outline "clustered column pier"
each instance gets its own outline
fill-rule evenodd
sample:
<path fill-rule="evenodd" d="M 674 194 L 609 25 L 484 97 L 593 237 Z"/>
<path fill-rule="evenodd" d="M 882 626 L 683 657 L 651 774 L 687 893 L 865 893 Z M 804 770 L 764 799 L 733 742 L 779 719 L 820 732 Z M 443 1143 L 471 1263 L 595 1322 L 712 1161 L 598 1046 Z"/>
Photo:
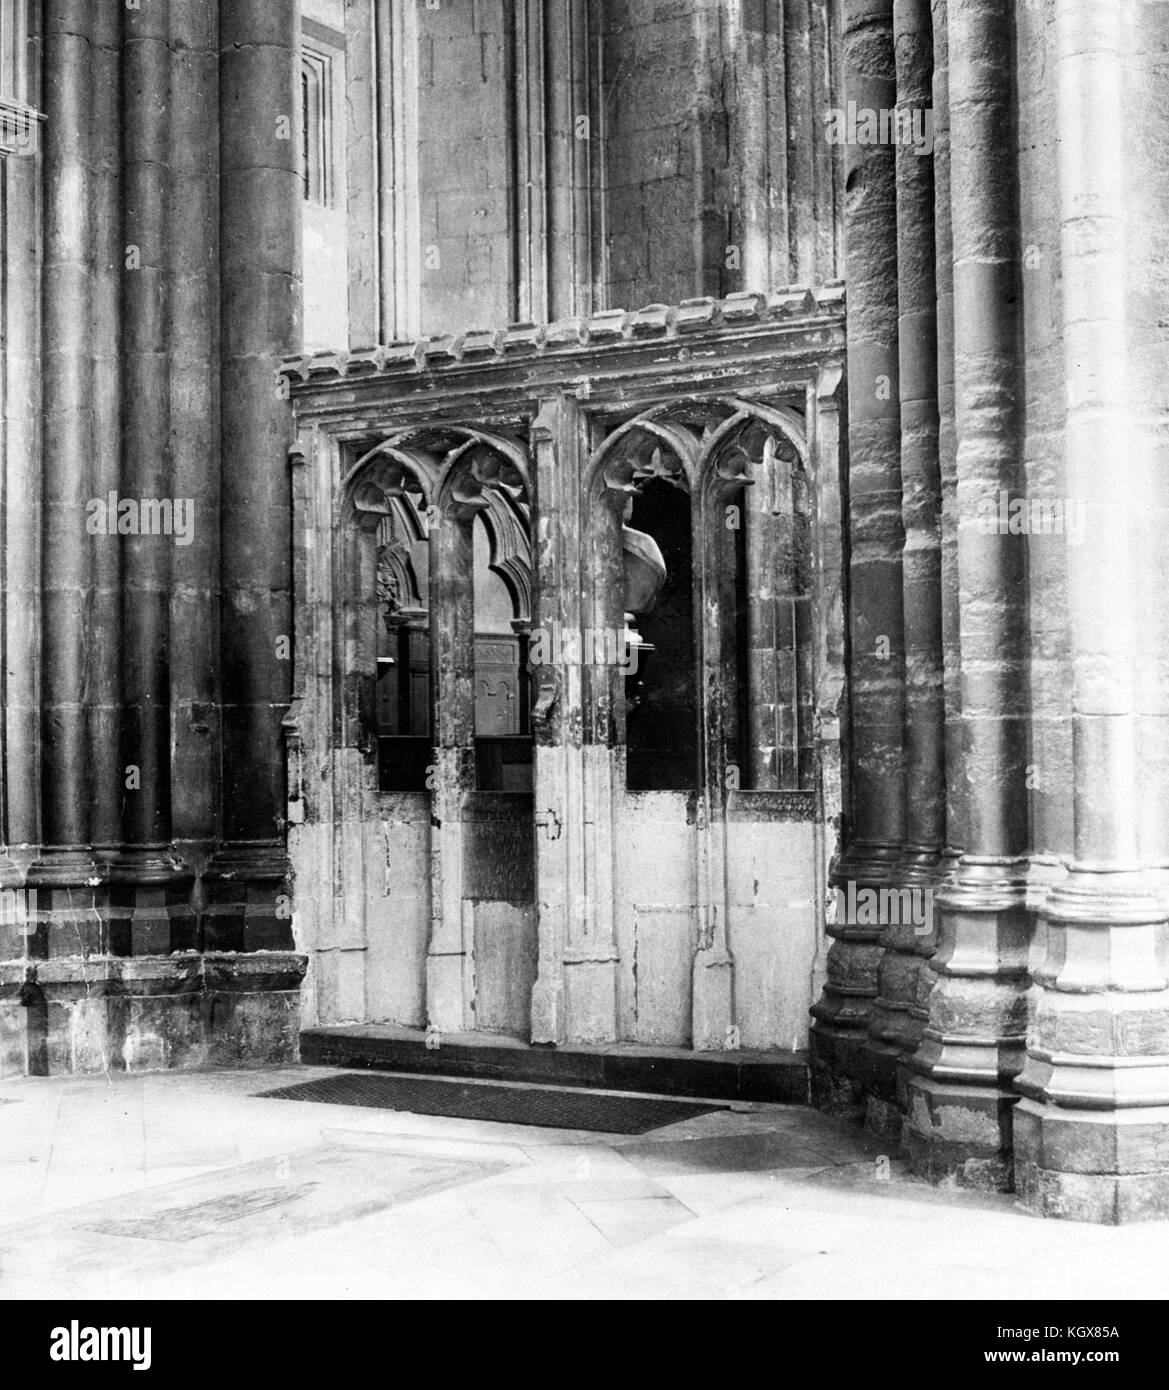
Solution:
<path fill-rule="evenodd" d="M 306 962 L 294 952 L 283 836 L 282 728 L 291 671 L 287 455 L 292 415 L 275 370 L 300 339 L 298 127 L 299 4 L 166 0 L 139 7 L 44 0 L 34 47 L 44 59 L 29 94 L 45 108 L 38 147 L 4 159 L 5 351 L 4 501 L 0 510 L 4 656 L 0 857 L 3 888 L 26 888 L 32 923 L 0 921 L 0 1075 L 172 1066 L 296 1055 L 297 988 Z"/>

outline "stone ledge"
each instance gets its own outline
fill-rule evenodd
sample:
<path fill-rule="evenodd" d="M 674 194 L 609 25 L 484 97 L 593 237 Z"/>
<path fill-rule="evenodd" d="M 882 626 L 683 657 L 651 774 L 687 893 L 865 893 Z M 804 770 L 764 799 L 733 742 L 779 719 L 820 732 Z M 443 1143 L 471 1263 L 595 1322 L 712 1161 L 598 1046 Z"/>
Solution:
<path fill-rule="evenodd" d="M 844 310 L 844 285 L 837 282 L 813 288 L 791 287 L 766 294 L 742 291 L 722 299 L 706 298 L 687 300 L 676 306 L 654 304 L 637 311 L 605 310 L 588 317 L 539 325 L 532 323 L 513 324 L 502 330 L 475 329 L 458 336 L 449 335 L 344 351 L 326 351 L 285 357 L 278 372 L 294 388 L 401 373 L 421 374 L 495 361 L 503 362 L 522 354 L 555 357 L 614 344 L 678 339 L 713 330 L 771 324 L 814 326 L 841 321 Z"/>
<path fill-rule="evenodd" d="M 134 957 L 97 956 L 0 962 L 0 990 L 8 991 L 29 984 L 49 994 L 66 994 L 79 991 L 87 997 L 150 996 L 211 991 L 246 993 L 297 990 L 308 966 L 306 955 L 288 952 L 231 953 L 227 952 L 187 952 L 173 955 Z"/>
<path fill-rule="evenodd" d="M 804 1053 L 760 1051 L 696 1052 L 689 1049 L 630 1044 L 534 1046 L 506 1036 L 478 1033 L 444 1035 L 438 1048 L 428 1048 L 423 1030 L 371 1025 L 344 1025 L 307 1028 L 300 1035 L 301 1060 L 306 1064 L 375 1069 L 679 1095 L 776 1103 L 808 1104 L 808 1065 Z"/>

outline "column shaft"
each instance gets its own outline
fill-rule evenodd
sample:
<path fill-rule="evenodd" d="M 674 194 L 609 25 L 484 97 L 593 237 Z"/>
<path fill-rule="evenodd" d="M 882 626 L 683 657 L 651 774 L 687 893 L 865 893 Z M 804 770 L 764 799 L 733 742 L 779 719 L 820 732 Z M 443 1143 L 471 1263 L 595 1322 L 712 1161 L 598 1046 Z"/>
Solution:
<path fill-rule="evenodd" d="M 90 753 L 85 702 L 89 693 L 93 548 L 85 528 L 86 506 L 92 495 L 93 364 L 90 344 L 94 258 L 93 213 L 93 7 L 80 0 L 49 0 L 45 7 L 45 162 L 42 537 L 40 841 L 44 851 L 36 872 L 39 881 L 78 885 L 90 876 Z"/>
<path fill-rule="evenodd" d="M 949 56 L 947 0 L 932 0 L 934 152 L 933 156 L 937 366 L 938 448 L 941 501 L 940 536 L 941 633 L 944 688 L 946 795 L 946 870 L 952 871 L 964 824 L 963 803 L 964 780 L 961 776 L 960 597 L 958 567 L 957 442 L 955 409 L 953 232 L 951 194 L 951 143 L 949 97 Z"/>
<path fill-rule="evenodd" d="M 1021 471 L 1018 438 L 1018 241 L 1013 148 L 1013 35 L 1009 0 L 950 0 L 948 17 L 953 238 L 963 768 L 969 794 L 963 854 L 954 881 L 939 893 L 940 945 L 928 968 L 936 973 L 922 1045 L 911 1061 L 908 1138 L 914 1167 L 932 1177 L 955 1176 L 972 1186 L 1009 1186 L 1011 1081 L 1020 1066 L 1025 1020 L 1030 919 L 1025 904 L 1028 824 L 1026 811 L 1027 695 L 1025 652 L 1025 539 L 983 525 L 988 499 L 1016 490 Z"/>
<path fill-rule="evenodd" d="M 94 96 L 92 193 L 93 273 L 91 284 L 94 331 L 91 336 L 93 428 L 93 498 L 107 506 L 110 495 L 124 493 L 123 484 L 121 299 L 124 279 L 129 276 L 122 210 L 121 135 L 122 9 L 116 6 L 100 6 L 95 9 L 93 42 L 90 52 Z M 121 814 L 125 787 L 125 762 L 121 749 L 123 648 L 122 631 L 122 564 L 126 538 L 118 536 L 107 515 L 105 527 L 87 538 L 93 557 L 93 629 L 101 638 L 91 644 L 92 678 L 88 706 L 92 808 L 91 834 L 96 858 L 104 862 L 115 854 L 122 838 Z"/>
<path fill-rule="evenodd" d="M 902 515 L 905 532 L 903 587 L 906 665 L 905 716 L 906 842 L 902 881 L 910 896 L 900 898 L 881 936 L 885 952 L 878 970 L 878 989 L 869 1028 L 874 1062 L 874 1091 L 868 1108 L 873 1127 L 899 1132 L 901 1107 L 897 1105 L 898 1061 L 917 1050 L 923 1023 L 912 1014 L 923 956 L 930 954 L 923 938 L 932 937 L 932 900 L 945 833 L 944 714 L 942 672 L 940 513 L 941 507 L 938 444 L 936 297 L 932 139 L 932 38 L 929 0 L 894 0 L 894 23 L 900 136 L 896 151 Z"/>
<path fill-rule="evenodd" d="M 878 891 L 895 880 L 905 836 L 905 789 L 903 755 L 904 625 L 901 560 L 904 538 L 901 508 L 895 148 L 888 144 L 854 142 L 847 145 L 845 235 L 848 300 L 849 463 L 850 811 L 845 852 L 835 866 L 833 881 L 849 902 L 848 887 Z M 865 911 L 831 925 L 825 992 L 812 1011 L 816 1020 L 812 1033 L 814 1085 L 821 1103 L 848 1105 L 868 1079 L 871 1064 L 866 1031 L 881 953 L 878 915 Z M 848 0 L 844 8 L 844 101 L 862 111 L 891 111 L 896 94 L 891 0 Z"/>
<path fill-rule="evenodd" d="M 2 726 L 3 817 L 0 843 L 28 855 L 38 842 L 36 767 L 39 759 L 38 656 L 40 625 L 39 572 L 40 490 L 38 484 L 41 391 L 40 322 L 41 222 L 41 156 L 3 160 L 3 230 L 7 280 L 3 308 L 3 495 L 0 504 L 0 564 L 0 621 L 4 662 L 0 671 L 0 719 Z M 40 94 L 30 94 L 30 102 L 37 102 Z"/>
<path fill-rule="evenodd" d="M 1044 908 L 1048 948 L 1039 968 L 1015 1125 L 1019 1187 L 1028 1205 L 1043 1214 L 1110 1222 L 1164 1216 L 1169 1209 L 1169 1166 L 1159 1141 L 1169 1123 L 1169 987 L 1164 966 L 1165 900 L 1141 858 L 1139 706 L 1136 696 L 1149 551 L 1142 515 L 1156 496 L 1152 439 L 1145 435 L 1129 373 L 1129 242 L 1135 210 L 1128 181 L 1131 156 L 1108 135 L 1128 121 L 1129 54 L 1120 7 L 1069 0 L 1056 8 L 1063 332 L 1068 403 L 1064 441 L 1068 498 L 1084 512 L 1079 536 L 1068 531 L 1068 611 L 1072 651 L 1075 845 L 1069 875 L 1051 890 Z"/>
<path fill-rule="evenodd" d="M 122 282 L 122 497 L 138 506 L 139 532 L 118 536 L 122 550 L 123 688 L 122 757 L 126 773 L 122 800 L 124 849 L 142 871 L 167 849 L 170 839 L 169 618 L 170 560 L 175 538 L 147 530 L 147 503 L 172 498 L 169 356 L 172 323 L 168 191 L 170 96 L 170 0 L 158 0 L 139 10 L 123 10 L 122 130 L 123 224 L 126 260 Z"/>
<path fill-rule="evenodd" d="M 212 943 L 229 949 L 290 944 L 289 923 L 275 902 L 287 866 L 282 833 L 285 791 L 281 725 L 290 698 L 290 499 L 286 457 L 292 434 L 291 412 L 277 390 L 274 373 L 281 357 L 297 348 L 301 332 L 300 273 L 301 188 L 297 171 L 299 3 L 273 5 L 264 0 L 234 0 L 220 9 L 221 469 L 220 653 L 222 698 L 222 847 L 215 866 L 219 879 L 211 912 Z"/>
<path fill-rule="evenodd" d="M 184 858 L 204 852 L 214 837 L 217 771 L 215 706 L 219 663 L 215 607 L 219 547 L 218 504 L 220 447 L 218 355 L 219 351 L 218 198 L 219 135 L 204 113 L 218 106 L 218 0 L 200 0 L 200 4 L 172 7 L 171 27 L 175 45 L 171 74 L 169 249 L 173 270 L 171 289 L 173 333 L 170 345 L 170 416 L 173 427 L 173 494 L 190 505 L 193 533 L 188 543 L 173 546 L 171 558 L 170 629 L 170 693 L 172 756 L 172 833 Z"/>

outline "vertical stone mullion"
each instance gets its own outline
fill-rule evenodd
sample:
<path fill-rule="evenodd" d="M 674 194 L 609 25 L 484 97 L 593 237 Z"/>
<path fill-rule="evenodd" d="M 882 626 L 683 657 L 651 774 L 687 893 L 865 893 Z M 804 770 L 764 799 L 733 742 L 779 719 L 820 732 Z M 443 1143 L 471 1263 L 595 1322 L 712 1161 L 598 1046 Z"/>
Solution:
<path fill-rule="evenodd" d="M 1084 508 L 1079 536 L 1067 530 L 1068 614 L 1072 653 L 1072 714 L 1074 757 L 1074 849 L 1067 878 L 1053 886 L 1046 899 L 1047 951 L 1037 969 L 1026 1064 L 1017 1084 L 1024 1097 L 1014 1113 L 1018 1185 L 1028 1205 L 1043 1214 L 1110 1222 L 1163 1216 L 1169 1201 L 1169 1168 L 1157 1139 L 1169 1122 L 1169 988 L 1162 956 L 1167 923 L 1163 887 L 1142 861 L 1141 770 L 1139 671 L 1146 640 L 1139 627 L 1150 556 L 1142 515 L 1156 499 L 1152 440 L 1145 438 L 1130 369 L 1128 284 L 1135 207 L 1127 192 L 1134 156 L 1114 139 L 1136 106 L 1121 8 L 1071 0 L 1056 6 L 1057 105 L 1066 404 L 1064 448 L 1068 505 Z"/>
<path fill-rule="evenodd" d="M 472 904 L 465 901 L 463 886 L 464 836 L 462 813 L 463 796 L 475 789 L 474 622 L 473 516 L 461 514 L 452 502 L 441 508 L 431 530 L 430 565 L 432 678 L 435 695 L 435 782 L 432 801 L 432 850 L 434 870 L 433 923 L 427 958 L 427 1020 L 441 1031 L 458 1031 L 472 1026 L 474 989 Z"/>
<path fill-rule="evenodd" d="M 572 732 L 580 722 L 580 691 L 569 687 L 569 674 L 552 661 L 543 661 L 533 671 L 535 693 L 533 712 L 538 940 L 538 970 L 532 996 L 532 1042 L 561 1043 L 567 1038 L 564 967 L 571 908 L 577 890 L 576 779 L 572 776 L 580 748 L 573 746 Z M 534 629 L 546 644 L 551 634 L 580 626 L 580 526 L 557 523 L 560 518 L 579 517 L 580 501 L 576 461 L 569 454 L 576 429 L 576 403 L 559 396 L 543 403 L 531 426 L 530 443 L 535 494 L 533 503 Z"/>
<path fill-rule="evenodd" d="M 553 0 L 546 5 L 543 32 L 547 111 L 545 120 L 546 234 L 546 311 L 549 320 L 591 313 L 593 277 L 591 144 L 597 133 L 592 128 L 595 114 L 590 96 L 590 26 L 587 0 Z"/>
<path fill-rule="evenodd" d="M 702 756 L 695 834 L 697 864 L 699 947 L 694 958 L 692 1000 L 692 1046 L 697 1050 L 715 1050 L 726 1046 L 727 1030 L 733 1024 L 734 964 L 729 945 L 725 777 L 731 748 L 735 745 L 738 685 L 732 644 L 725 639 L 728 625 L 733 624 L 737 595 L 734 534 L 725 524 L 725 499 L 708 458 L 703 454 L 691 507 L 697 625 L 699 746 Z"/>
<path fill-rule="evenodd" d="M 782 7 L 783 89 L 786 110 L 783 147 L 772 157 L 778 166 L 782 161 L 786 192 L 787 245 L 779 247 L 773 262 L 773 277 L 767 289 L 783 283 L 810 285 L 827 278 L 815 261 L 815 222 L 823 214 L 815 199 L 813 167 L 823 136 L 822 109 L 813 102 L 813 11 L 817 8 L 807 0 L 785 0 Z"/>
<path fill-rule="evenodd" d="M 962 856 L 953 879 L 939 894 L 939 948 L 928 967 L 935 975 L 922 1044 L 910 1062 L 908 1143 L 914 1167 L 934 1178 L 952 1175 L 971 1186 L 1009 1186 L 1011 1083 L 1020 1066 L 1025 1022 L 1030 917 L 1025 902 L 1028 832 L 1025 780 L 1028 714 L 1024 632 L 1025 542 L 984 525 L 988 500 L 1015 490 L 1019 478 L 1018 227 L 1013 160 L 1013 23 L 1008 0 L 949 0 L 948 16 L 957 455 L 958 546 L 963 762 L 969 792 Z"/>
<path fill-rule="evenodd" d="M 372 0 L 378 146 L 376 156 L 379 300 L 380 342 L 402 341 L 418 336 L 420 320 L 421 247 L 420 242 L 418 156 L 418 89 L 419 43 L 416 6 L 395 4 L 395 0 Z"/>
<path fill-rule="evenodd" d="M 789 689 L 786 700 L 779 686 L 778 669 L 786 652 L 795 655 L 795 623 L 780 550 L 778 514 L 790 526 L 793 520 L 792 491 L 782 483 L 780 464 L 773 458 L 770 469 L 761 469 L 755 485 L 744 489 L 737 499 L 744 534 L 747 603 L 746 626 L 746 724 L 746 754 L 749 761 L 744 785 L 755 790 L 772 790 L 799 783 L 793 778 L 798 769 L 798 738 L 788 748 L 780 730 L 781 708 L 789 702 L 795 715 L 796 692 Z"/>
<path fill-rule="evenodd" d="M 789 192 L 786 164 L 786 108 L 775 110 L 776 94 L 785 92 L 784 5 L 770 6 L 759 0 L 741 0 L 729 8 L 735 45 L 733 75 L 737 90 L 729 114 L 738 182 L 738 216 L 729 240 L 740 243 L 742 289 L 764 291 L 789 282 Z M 778 17 L 778 29 L 769 21 L 772 15 Z"/>
<path fill-rule="evenodd" d="M 844 197 L 843 149 L 840 145 L 827 142 L 818 128 L 813 139 L 812 182 L 808 194 L 819 213 L 814 233 L 813 283 L 823 284 L 843 275 Z M 824 112 L 838 101 L 841 87 L 842 39 L 841 0 L 828 0 L 822 4 L 812 4 L 810 12 L 811 46 L 810 99 L 816 123 L 822 121 Z"/>
<path fill-rule="evenodd" d="M 906 842 L 901 884 L 910 891 L 881 935 L 885 953 L 878 969 L 878 991 L 870 1024 L 874 1063 L 874 1090 L 869 1120 L 881 1128 L 899 1129 L 902 1106 L 897 1104 L 900 1076 L 894 1064 L 917 1049 L 922 1023 L 912 1015 L 922 957 L 922 939 L 932 927 L 932 891 L 937 879 L 945 833 L 944 721 L 941 641 L 940 496 L 938 433 L 933 164 L 927 144 L 932 118 L 932 45 L 929 0 L 894 0 L 894 28 L 900 125 L 896 156 L 902 509 L 905 536 L 903 578 L 906 672 L 905 717 Z"/>
<path fill-rule="evenodd" d="M 837 886 L 877 891 L 895 881 L 905 835 L 905 790 L 902 758 L 904 650 L 901 557 L 904 542 L 901 509 L 895 149 L 886 143 L 850 143 L 846 152 L 845 262 L 849 287 L 848 302 L 850 677 L 850 810 L 846 847 L 832 875 Z M 812 1048 L 815 1092 L 823 1104 L 854 1104 L 869 1072 L 866 1026 L 876 989 L 880 928 L 874 914 L 857 912 L 856 920 L 834 922 L 823 995 L 813 1009 Z M 896 94 L 891 0 L 848 0 L 844 7 L 844 101 L 862 111 L 890 111 Z"/>
<path fill-rule="evenodd" d="M 546 148 L 545 142 L 543 5 L 532 0 L 517 0 L 509 39 L 513 88 L 511 124 L 513 169 L 514 305 L 516 322 L 547 322 L 547 259 L 544 254 L 546 210 L 544 197 Z"/>
<path fill-rule="evenodd" d="M 596 634 L 622 630 L 624 619 L 621 515 L 588 475 L 584 462 L 591 458 L 599 427 L 573 399 L 562 397 L 558 443 L 558 466 L 564 470 L 571 498 L 568 514 L 578 517 L 580 542 L 567 554 L 566 583 L 579 585 L 587 574 L 574 624 L 571 606 L 564 612 L 565 639 L 580 638 L 579 661 L 564 660 L 561 670 L 565 703 L 566 782 L 564 800 L 570 883 L 564 958 L 566 1019 L 569 1039 L 597 1043 L 616 1039 L 618 1002 L 615 892 L 614 806 L 622 790 L 621 734 L 624 727 L 624 694 L 621 669 L 597 652 Z"/>

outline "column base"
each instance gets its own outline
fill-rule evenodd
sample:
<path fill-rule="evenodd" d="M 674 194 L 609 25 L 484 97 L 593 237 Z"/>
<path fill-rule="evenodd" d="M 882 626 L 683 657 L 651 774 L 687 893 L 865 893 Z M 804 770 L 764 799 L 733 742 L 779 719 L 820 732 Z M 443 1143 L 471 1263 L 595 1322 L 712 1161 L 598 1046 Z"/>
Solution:
<path fill-rule="evenodd" d="M 838 1028 L 818 1016 L 809 1036 L 810 1090 L 812 1106 L 826 1113 L 846 1118 L 860 1119 L 864 1114 L 865 1098 L 861 1077 L 867 1063 L 868 1038 L 862 1027 L 858 1029 Z"/>
<path fill-rule="evenodd" d="M 952 1182 L 961 1187 L 992 1191 L 1012 1191 L 1014 1180 L 1011 1146 L 1011 1113 L 1018 1099 L 991 1087 L 947 1083 L 915 1074 L 906 1081 L 908 1108 L 903 1143 L 913 1172 L 933 1183 Z"/>
<path fill-rule="evenodd" d="M 298 1060 L 299 988 L 308 960 L 294 953 L 264 953 L 248 956 L 191 955 L 121 959 L 101 957 L 52 960 L 24 968 L 0 965 L 0 1073 L 50 1075 L 283 1064 Z"/>
<path fill-rule="evenodd" d="M 1014 1135 L 1017 1190 L 1024 1206 L 1039 1216 L 1104 1224 L 1117 1224 L 1169 1218 L 1169 1107 L 1136 1108 L 1125 1111 L 1095 1111 L 1067 1109 L 1024 1098 L 1014 1111 Z"/>
<path fill-rule="evenodd" d="M 124 848 L 104 860 L 109 883 L 107 901 L 103 914 L 106 920 L 106 951 L 113 957 L 163 955 L 173 952 L 197 950 L 199 946 L 196 917 L 190 900 L 194 877 L 165 845 Z"/>
<path fill-rule="evenodd" d="M 871 1093 L 865 1096 L 865 1108 L 864 1125 L 866 1130 L 875 1136 L 893 1141 L 900 1141 L 904 1129 L 905 1119 L 903 1109 L 897 1101 L 884 1098 L 878 1094 Z"/>
<path fill-rule="evenodd" d="M 211 859 L 201 881 L 205 900 L 202 916 L 203 950 L 211 951 L 246 952 L 294 950 L 289 880 L 291 866 L 283 843 L 243 842 L 222 846 Z"/>
<path fill-rule="evenodd" d="M 857 840 L 834 866 L 830 876 L 831 891 L 837 895 L 827 932 L 833 939 L 826 960 L 827 975 L 822 996 L 813 1006 L 810 1045 L 813 1104 L 827 1112 L 860 1118 L 864 1111 L 864 1097 L 876 1083 L 874 1058 L 869 1045 L 868 1030 L 878 987 L 878 973 L 884 950 L 880 940 L 883 927 L 875 914 L 872 921 L 857 921 L 855 907 L 862 901 L 870 912 L 870 889 L 878 895 L 892 886 L 902 852 L 900 845 Z"/>
<path fill-rule="evenodd" d="M 99 891 L 104 884 L 105 871 L 85 848 L 46 851 L 30 865 L 26 878 L 26 886 L 35 892 L 35 929 L 28 932 L 27 954 L 30 958 L 43 959 L 53 956 L 98 954 L 105 950 L 105 927 L 99 906 Z"/>

